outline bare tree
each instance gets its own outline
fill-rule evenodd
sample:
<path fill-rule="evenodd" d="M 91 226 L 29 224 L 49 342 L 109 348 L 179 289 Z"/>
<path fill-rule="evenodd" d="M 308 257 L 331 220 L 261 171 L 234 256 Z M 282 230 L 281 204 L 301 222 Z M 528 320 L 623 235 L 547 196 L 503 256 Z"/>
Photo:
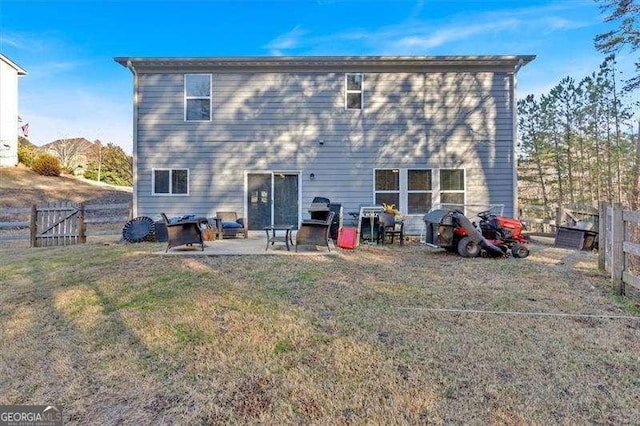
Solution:
<path fill-rule="evenodd" d="M 78 167 L 83 165 L 86 160 L 84 152 L 87 147 L 88 143 L 84 138 L 73 138 L 69 139 L 63 139 L 53 142 L 48 149 L 53 154 L 58 157 L 63 167 L 71 172 L 75 171 Z"/>

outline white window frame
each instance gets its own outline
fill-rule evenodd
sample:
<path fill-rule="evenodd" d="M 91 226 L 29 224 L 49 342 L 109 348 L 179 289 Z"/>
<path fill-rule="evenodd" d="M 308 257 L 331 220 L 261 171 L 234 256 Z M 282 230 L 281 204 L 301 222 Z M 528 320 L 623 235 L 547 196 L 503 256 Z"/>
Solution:
<path fill-rule="evenodd" d="M 405 202 L 407 214 L 409 214 L 408 212 L 409 204 L 408 200 L 409 198 L 409 194 L 415 193 L 418 194 L 426 194 L 430 195 L 431 201 L 431 206 L 433 206 L 433 190 L 434 184 L 433 179 L 434 169 L 428 168 L 407 168 L 406 171 L 406 202 Z M 429 171 L 431 175 L 431 189 L 425 190 L 409 190 L 409 171 Z M 409 215 L 422 215 L 427 212 L 422 213 L 413 213 Z"/>
<path fill-rule="evenodd" d="M 164 196 L 179 197 L 188 196 L 190 192 L 190 168 L 152 168 L 152 196 Z M 172 171 L 186 170 L 187 174 L 187 192 L 178 194 L 173 193 L 173 186 Z M 155 190 L 156 189 L 155 182 L 155 175 L 156 171 L 169 171 L 169 193 L 156 193 Z"/>
<path fill-rule="evenodd" d="M 187 73 L 183 75 L 183 90 L 184 100 L 183 117 L 185 122 L 211 122 L 212 120 L 212 74 L 202 73 Z M 188 76 L 201 76 L 206 74 L 209 78 L 209 96 L 187 96 L 187 80 Z M 209 118 L 205 120 L 187 120 L 187 106 L 188 100 L 203 100 L 208 98 L 209 102 Z"/>
<path fill-rule="evenodd" d="M 425 212 L 408 214 L 408 193 L 426 193 L 431 192 L 431 204 L 432 208 L 441 205 L 441 193 L 463 193 L 464 203 L 466 206 L 466 192 L 467 188 L 466 175 L 466 168 L 452 168 L 448 167 L 438 168 L 433 167 L 429 168 L 414 167 L 408 168 L 386 167 L 373 168 L 372 199 L 372 204 L 375 205 L 377 193 L 399 193 L 399 206 L 396 206 L 403 215 L 410 216 L 422 216 Z M 399 170 L 399 191 L 380 191 L 376 190 L 376 186 L 375 175 L 378 170 Z M 408 170 L 431 170 L 431 191 L 417 190 L 408 190 Z M 441 190 L 440 183 L 440 170 L 462 170 L 463 176 L 464 190 Z"/>
<path fill-rule="evenodd" d="M 364 73 L 345 73 L 344 84 L 344 104 L 345 110 L 364 110 Z M 348 90 L 348 76 L 352 75 L 359 75 L 361 79 L 361 86 L 360 90 Z M 349 108 L 347 100 L 349 94 L 354 94 L 352 93 L 360 94 L 360 108 Z"/>
<path fill-rule="evenodd" d="M 373 205 L 377 204 L 376 203 L 376 194 L 398 194 L 398 203 L 402 206 L 402 180 L 401 169 L 397 168 L 375 168 L 373 171 Z M 376 171 L 387 170 L 392 171 L 397 170 L 398 174 L 398 190 L 376 190 Z M 400 208 L 397 205 L 396 208 Z"/>
<path fill-rule="evenodd" d="M 439 168 L 438 171 L 438 198 L 440 201 L 442 193 L 448 193 L 452 194 L 461 193 L 463 194 L 463 201 L 462 206 L 466 205 L 466 190 L 467 186 L 466 179 L 466 170 L 463 168 Z M 440 173 L 445 170 L 450 170 L 454 171 L 461 170 L 463 174 L 462 178 L 464 189 L 462 190 L 442 190 L 440 183 Z M 441 201 L 439 204 L 443 204 Z M 446 204 L 451 204 L 450 202 Z"/>

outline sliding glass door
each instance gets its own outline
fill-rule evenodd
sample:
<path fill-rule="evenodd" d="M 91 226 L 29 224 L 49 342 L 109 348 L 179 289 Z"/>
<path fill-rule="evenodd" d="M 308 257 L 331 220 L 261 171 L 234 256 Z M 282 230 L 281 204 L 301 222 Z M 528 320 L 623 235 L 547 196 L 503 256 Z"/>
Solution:
<path fill-rule="evenodd" d="M 299 219 L 299 173 L 282 172 L 263 172 L 259 173 L 247 173 L 247 211 L 250 230 L 261 230 L 266 226 L 273 224 L 282 225 L 291 225 L 297 228 Z"/>

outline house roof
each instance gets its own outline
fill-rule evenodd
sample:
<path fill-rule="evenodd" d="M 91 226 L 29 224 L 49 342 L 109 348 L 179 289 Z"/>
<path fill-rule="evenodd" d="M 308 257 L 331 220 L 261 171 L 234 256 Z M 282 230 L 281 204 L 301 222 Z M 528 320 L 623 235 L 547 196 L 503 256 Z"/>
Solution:
<path fill-rule="evenodd" d="M 18 75 L 27 75 L 27 72 L 19 66 L 14 62 L 2 54 L 0 54 L 0 60 L 1 60 L 16 70 Z"/>
<path fill-rule="evenodd" d="M 501 69 L 516 70 L 535 59 L 535 55 L 505 55 L 493 56 L 482 55 L 478 56 L 316 56 L 284 57 L 277 56 L 271 57 L 203 57 L 189 58 L 167 57 L 117 57 L 113 59 L 123 66 L 127 67 L 131 66 L 138 71 L 199 70 L 221 69 L 254 71 L 261 70 L 293 69 L 310 70 L 363 70 L 372 69 L 391 70 L 448 68 Z"/>

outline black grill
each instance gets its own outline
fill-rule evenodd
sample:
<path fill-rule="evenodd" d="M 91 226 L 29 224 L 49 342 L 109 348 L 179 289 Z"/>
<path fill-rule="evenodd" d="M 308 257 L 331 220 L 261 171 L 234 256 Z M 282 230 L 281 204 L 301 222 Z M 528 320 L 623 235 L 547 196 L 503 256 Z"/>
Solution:
<path fill-rule="evenodd" d="M 314 198 L 309 209 L 311 219 L 314 220 L 326 221 L 331 211 L 335 213 L 331 223 L 330 230 L 330 235 L 332 239 L 337 239 L 340 223 L 342 219 L 342 205 L 338 203 L 331 203 L 329 199 L 324 197 L 314 197 Z"/>

